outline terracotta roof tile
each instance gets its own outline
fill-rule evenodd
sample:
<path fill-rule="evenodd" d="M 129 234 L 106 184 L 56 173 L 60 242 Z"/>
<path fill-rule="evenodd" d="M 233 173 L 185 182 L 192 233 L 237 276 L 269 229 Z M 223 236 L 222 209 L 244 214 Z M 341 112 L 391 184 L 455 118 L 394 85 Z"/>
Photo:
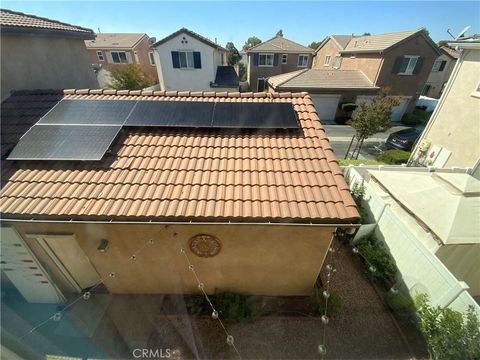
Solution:
<path fill-rule="evenodd" d="M 156 100 L 258 102 L 291 102 L 303 128 L 299 131 L 255 132 L 218 130 L 138 128 L 126 128 L 121 133 L 101 162 L 2 161 L 2 185 L 0 210 L 4 217 L 106 219 L 245 221 L 282 221 L 336 223 L 346 223 L 358 220 L 356 207 L 310 98 L 306 93 L 259 94 L 247 93 L 182 92 L 171 91 L 147 93 Z M 2 158 L 32 125 L 62 98 L 103 99 L 140 99 L 146 92 L 106 90 L 102 91 L 81 89 L 58 92 L 18 92 L 2 103 Z"/>

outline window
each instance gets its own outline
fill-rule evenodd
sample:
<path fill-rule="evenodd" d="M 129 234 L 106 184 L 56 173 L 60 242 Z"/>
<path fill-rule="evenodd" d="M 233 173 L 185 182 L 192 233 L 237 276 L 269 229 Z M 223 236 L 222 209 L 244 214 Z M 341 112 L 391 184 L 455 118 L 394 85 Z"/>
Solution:
<path fill-rule="evenodd" d="M 113 51 L 110 53 L 112 58 L 113 63 L 128 63 L 126 52 L 122 51 Z"/>
<path fill-rule="evenodd" d="M 259 66 L 273 66 L 274 58 L 274 54 L 259 54 Z"/>
<path fill-rule="evenodd" d="M 298 67 L 307 67 L 308 63 L 308 55 L 304 55 L 300 54 L 298 57 Z"/>
<path fill-rule="evenodd" d="M 96 51 L 97 56 L 98 60 L 99 61 L 103 62 L 104 60 L 103 52 L 101 51 Z"/>
<path fill-rule="evenodd" d="M 264 78 L 260 78 L 258 79 L 257 80 L 257 92 L 263 92 L 265 89 L 265 80 Z"/>
<path fill-rule="evenodd" d="M 442 72 L 444 70 L 446 63 L 446 61 L 445 60 L 437 59 L 434 63 L 434 64 L 432 68 L 432 72 Z"/>
<path fill-rule="evenodd" d="M 339 55 L 337 55 L 334 60 L 333 67 L 337 69 L 339 69 L 341 66 L 342 61 L 342 57 Z"/>
<path fill-rule="evenodd" d="M 154 53 L 152 52 L 150 52 L 148 53 L 149 57 L 149 61 L 151 65 L 155 65 Z"/>
<path fill-rule="evenodd" d="M 405 75 L 412 75 L 416 65 L 419 57 L 417 56 L 404 56 L 401 61 L 400 66 L 398 73 L 398 74 Z"/>
<path fill-rule="evenodd" d="M 326 54 L 324 61 L 324 66 L 328 66 L 330 63 L 331 56 L 327 55 Z"/>
<path fill-rule="evenodd" d="M 190 51 L 171 51 L 173 67 L 175 68 L 192 69 L 197 69 L 201 68 L 201 56 L 200 52 Z"/>
<path fill-rule="evenodd" d="M 288 59 L 288 54 L 283 54 L 282 57 L 282 64 L 286 64 Z"/>

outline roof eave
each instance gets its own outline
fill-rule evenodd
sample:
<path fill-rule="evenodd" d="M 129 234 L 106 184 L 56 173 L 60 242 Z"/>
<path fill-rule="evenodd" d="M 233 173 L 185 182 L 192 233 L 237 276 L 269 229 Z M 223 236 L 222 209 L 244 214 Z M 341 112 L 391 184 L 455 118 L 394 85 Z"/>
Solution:
<path fill-rule="evenodd" d="M 7 26 L 1 26 L 1 33 L 14 34 L 30 34 L 52 36 L 60 36 L 85 40 L 94 40 L 96 35 L 92 32 L 88 32 L 74 31 L 54 29 L 49 29 L 29 27 Z"/>

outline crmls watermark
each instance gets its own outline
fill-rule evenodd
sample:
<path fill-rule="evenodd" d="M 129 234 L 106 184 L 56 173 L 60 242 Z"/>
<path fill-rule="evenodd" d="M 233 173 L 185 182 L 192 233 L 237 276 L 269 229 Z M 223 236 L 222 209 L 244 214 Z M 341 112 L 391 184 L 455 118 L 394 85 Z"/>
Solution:
<path fill-rule="evenodd" d="M 166 348 L 168 349 L 134 349 L 132 352 L 133 357 L 136 359 L 167 359 L 171 358 L 174 353 L 174 351 L 170 349 Z"/>

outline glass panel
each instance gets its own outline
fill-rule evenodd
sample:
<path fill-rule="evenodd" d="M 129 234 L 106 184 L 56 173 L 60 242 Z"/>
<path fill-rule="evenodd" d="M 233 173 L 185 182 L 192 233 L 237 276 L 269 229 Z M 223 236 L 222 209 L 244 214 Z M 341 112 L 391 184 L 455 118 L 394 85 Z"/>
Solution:
<path fill-rule="evenodd" d="M 337 56 L 335 59 L 334 66 L 336 68 L 340 68 L 342 60 L 342 57 L 341 56 Z"/>
<path fill-rule="evenodd" d="M 112 52 L 111 54 L 113 62 L 115 63 L 119 63 L 121 62 L 119 56 L 118 52 Z"/>
<path fill-rule="evenodd" d="M 405 73 L 410 74 L 412 74 L 416 64 L 417 60 L 417 58 L 410 58 L 409 61 L 408 65 L 406 69 Z"/>
<path fill-rule="evenodd" d="M 118 53 L 119 55 L 120 60 L 122 63 L 126 63 L 128 62 L 127 60 L 126 53 L 124 52 L 120 52 Z"/>
<path fill-rule="evenodd" d="M 267 55 L 266 58 L 266 65 L 273 65 L 273 59 L 274 55 Z"/>
<path fill-rule="evenodd" d="M 193 52 L 188 52 L 186 53 L 187 57 L 187 67 L 190 68 L 194 68 L 194 61 Z"/>
<path fill-rule="evenodd" d="M 184 52 L 179 52 L 180 67 L 182 68 L 186 68 L 187 66 L 187 60 L 186 53 Z"/>
<path fill-rule="evenodd" d="M 259 55 L 259 65 L 265 65 L 266 63 L 266 55 Z"/>
<path fill-rule="evenodd" d="M 410 59 L 408 58 L 403 58 L 399 71 L 399 73 L 405 73 Z"/>

